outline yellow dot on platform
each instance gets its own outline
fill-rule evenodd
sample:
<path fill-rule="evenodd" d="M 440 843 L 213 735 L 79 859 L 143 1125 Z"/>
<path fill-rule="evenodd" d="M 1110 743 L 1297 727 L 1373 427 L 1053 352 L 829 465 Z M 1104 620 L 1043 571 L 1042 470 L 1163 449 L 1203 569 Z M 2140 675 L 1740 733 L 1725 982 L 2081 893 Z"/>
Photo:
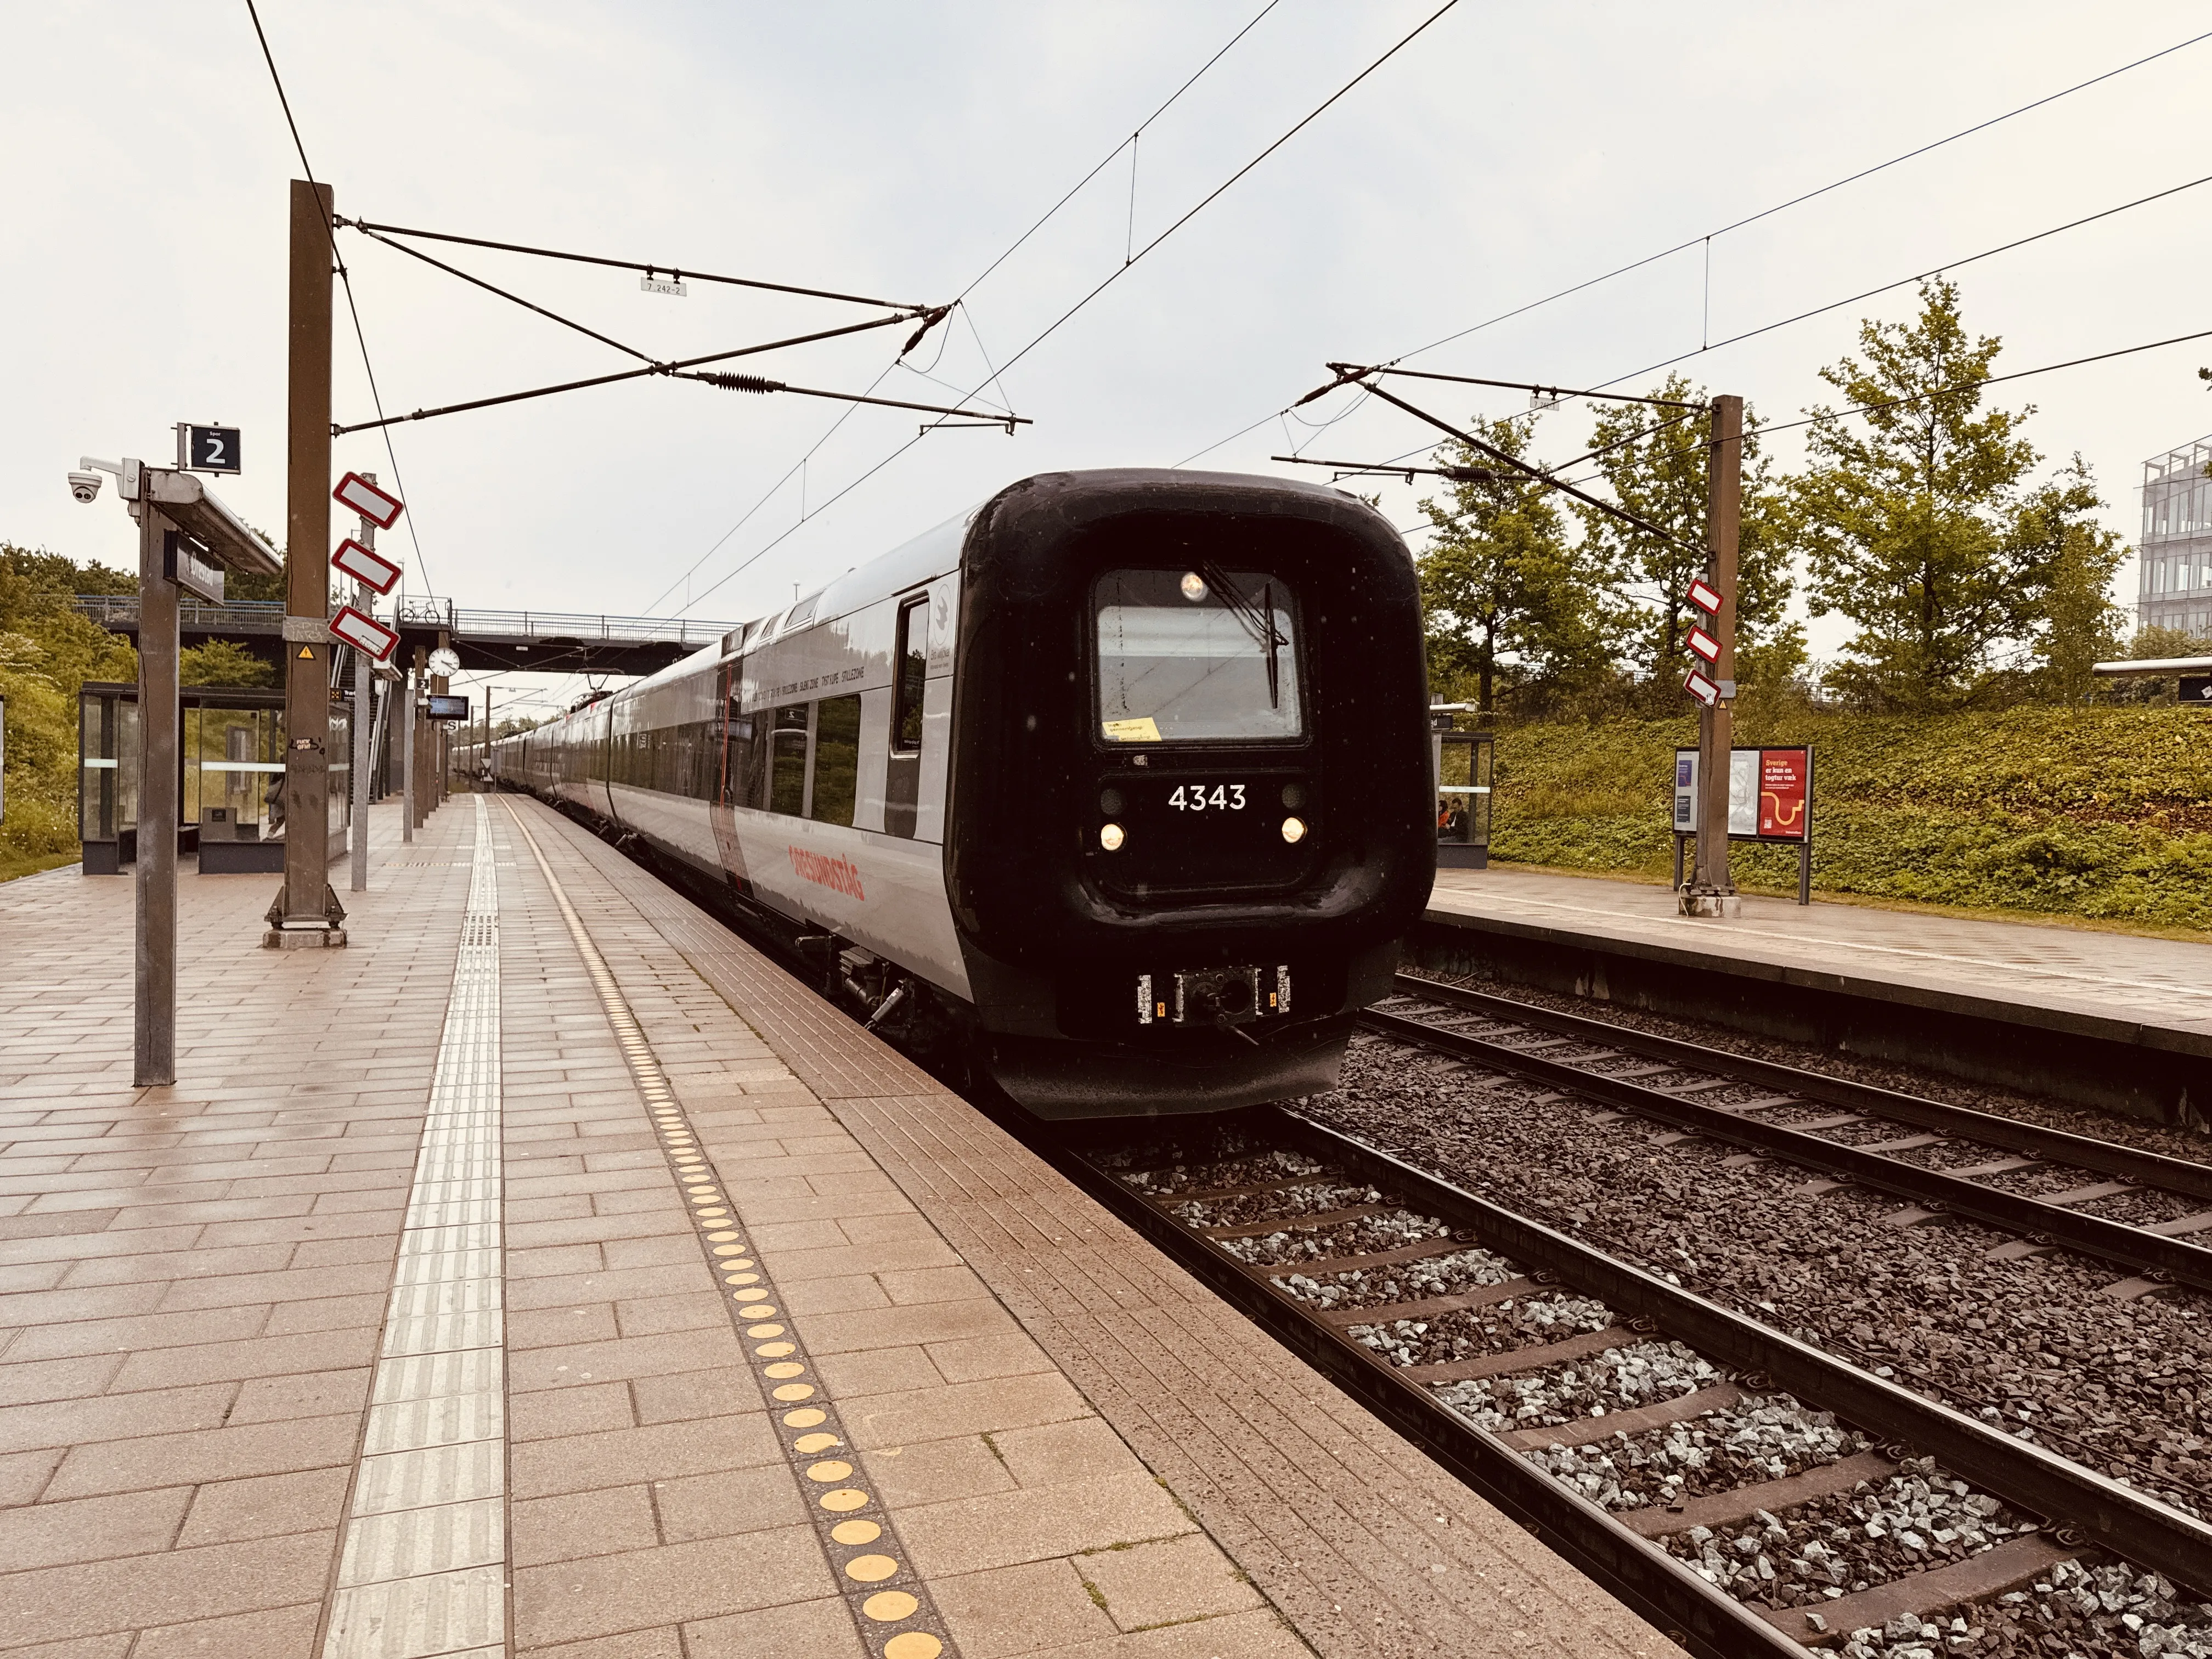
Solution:
<path fill-rule="evenodd" d="M 895 1575 L 899 1571 L 899 1564 L 894 1558 L 879 1554 L 868 1554 L 857 1557 L 845 1565 L 844 1571 L 848 1577 L 861 1583 L 877 1583 Z"/>
<path fill-rule="evenodd" d="M 882 1622 L 894 1622 L 910 1616 L 917 1610 L 919 1604 L 915 1597 L 904 1591 L 891 1590 L 880 1592 L 867 1598 L 863 1604 L 863 1611 L 869 1618 Z"/>
<path fill-rule="evenodd" d="M 860 1546 L 873 1542 L 880 1536 L 881 1528 L 871 1520 L 849 1520 L 838 1523 L 831 1528 L 831 1537 L 838 1543 L 848 1546 Z"/>
<path fill-rule="evenodd" d="M 739 1256 L 744 1255 L 747 1247 L 741 1243 L 727 1243 L 718 1246 L 713 1253 L 719 1256 Z M 749 1261 L 733 1261 L 723 1264 L 731 1267 L 746 1267 L 753 1264 Z"/>
<path fill-rule="evenodd" d="M 794 1402 L 811 1398 L 816 1391 L 812 1385 L 801 1383 L 787 1383 L 773 1389 L 773 1396 L 781 1401 Z"/>
<path fill-rule="evenodd" d="M 756 1354 L 763 1358 L 779 1358 L 790 1354 L 795 1351 L 795 1345 L 787 1341 L 772 1341 L 757 1345 L 755 1350 Z"/>
<path fill-rule="evenodd" d="M 925 1632 L 909 1631 L 895 1635 L 884 1647 L 884 1659 L 937 1659 L 943 1651 L 943 1644 L 938 1638 Z"/>
<path fill-rule="evenodd" d="M 775 1305 L 764 1304 L 750 1304 L 738 1310 L 741 1316 L 750 1319 L 760 1319 L 773 1316 L 778 1310 Z M 735 1293 L 741 1300 L 744 1293 Z"/>
<path fill-rule="evenodd" d="M 852 1466 L 847 1462 L 833 1459 L 821 1461 L 810 1465 L 805 1472 L 809 1479 L 823 1484 L 830 1484 L 845 1480 L 853 1473 Z"/>
<path fill-rule="evenodd" d="M 795 1376 L 805 1374 L 805 1368 L 803 1364 L 792 1361 L 784 1361 L 770 1364 L 763 1368 L 765 1376 L 775 1378 Z"/>
<path fill-rule="evenodd" d="M 726 1210 L 720 1207 L 700 1210 L 695 1218 L 701 1220 L 719 1223 L 726 1222 L 730 1218 Z"/>
<path fill-rule="evenodd" d="M 767 1338 L 784 1335 L 786 1328 L 780 1324 L 768 1323 L 749 1327 L 746 1334 L 754 1338 Z"/>
<path fill-rule="evenodd" d="M 805 1434 L 794 1442 L 795 1449 L 804 1454 L 812 1455 L 838 1445 L 842 1443 L 836 1436 L 825 1432 Z"/>
<path fill-rule="evenodd" d="M 729 1242 L 740 1238 L 741 1235 L 736 1232 L 725 1231 L 708 1235 L 711 1242 Z"/>
<path fill-rule="evenodd" d="M 848 1511 L 865 1507 L 869 1501 L 868 1495 L 865 1492 L 847 1488 L 832 1491 L 823 1495 L 818 1501 L 821 1506 L 834 1512 Z"/>
<path fill-rule="evenodd" d="M 826 1413 L 818 1408 L 807 1407 L 787 1413 L 782 1419 L 787 1425 L 796 1428 L 810 1428 L 826 1421 Z"/>
<path fill-rule="evenodd" d="M 704 1191 L 695 1193 L 691 1195 L 690 1200 L 696 1206 L 718 1206 L 721 1201 L 718 1194 L 710 1188 Z"/>
<path fill-rule="evenodd" d="M 735 1286 L 757 1285 L 760 1283 L 760 1275 L 754 1271 L 728 1272 L 725 1275 L 725 1282 Z M 756 1290 L 753 1294 L 760 1293 Z"/>

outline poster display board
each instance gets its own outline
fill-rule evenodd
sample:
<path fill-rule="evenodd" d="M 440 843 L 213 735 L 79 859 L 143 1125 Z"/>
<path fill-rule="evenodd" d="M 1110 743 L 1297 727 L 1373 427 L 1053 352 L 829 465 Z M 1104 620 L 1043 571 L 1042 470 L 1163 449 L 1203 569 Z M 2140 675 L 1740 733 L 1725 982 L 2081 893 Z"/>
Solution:
<path fill-rule="evenodd" d="M 1729 839 L 1800 847 L 1800 903 L 1809 902 L 1814 755 L 1809 745 L 1733 748 L 1729 758 L 1728 828 Z M 1672 828 L 1676 839 L 1676 886 L 1680 885 L 1683 838 L 1695 835 L 1700 758 L 1698 749 L 1685 746 L 1675 750 L 1672 802 Z"/>
<path fill-rule="evenodd" d="M 1808 747 L 1735 747 L 1730 754 L 1729 831 L 1731 839 L 1797 843 L 1811 839 L 1812 751 Z M 1700 756 L 1696 747 L 1685 747 L 1675 750 L 1672 824 L 1676 834 L 1694 834 Z"/>

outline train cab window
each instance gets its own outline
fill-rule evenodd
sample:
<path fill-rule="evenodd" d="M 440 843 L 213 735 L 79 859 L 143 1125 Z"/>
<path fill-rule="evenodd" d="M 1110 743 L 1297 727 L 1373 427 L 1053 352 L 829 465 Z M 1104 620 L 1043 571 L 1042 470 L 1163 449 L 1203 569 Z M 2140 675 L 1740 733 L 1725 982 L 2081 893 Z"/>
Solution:
<path fill-rule="evenodd" d="M 1194 570 L 1116 570 L 1099 580 L 1095 596 L 1099 735 L 1109 743 L 1281 741 L 1304 736 L 1293 599 L 1284 582 L 1265 574 L 1222 570 L 1208 563 Z"/>
<path fill-rule="evenodd" d="M 854 817 L 862 699 L 857 695 L 825 699 L 817 706 L 811 817 L 818 822 L 850 827 Z"/>
<path fill-rule="evenodd" d="M 913 751 L 921 749 L 928 648 L 929 599 L 925 594 L 902 603 L 897 615 L 892 735 L 892 745 L 895 750 Z"/>
<path fill-rule="evenodd" d="M 810 708 L 801 703 L 776 708 L 772 730 L 766 806 L 771 811 L 796 817 L 804 815 Z"/>

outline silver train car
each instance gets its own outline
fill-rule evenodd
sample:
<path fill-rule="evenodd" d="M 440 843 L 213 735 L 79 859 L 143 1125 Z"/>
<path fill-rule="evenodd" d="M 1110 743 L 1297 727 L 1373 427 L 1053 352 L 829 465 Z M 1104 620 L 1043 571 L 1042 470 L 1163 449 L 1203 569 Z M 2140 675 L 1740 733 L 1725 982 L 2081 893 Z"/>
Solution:
<path fill-rule="evenodd" d="M 1331 1087 L 1357 1011 L 1388 994 L 1401 939 L 1422 913 L 1435 870 L 1421 616 L 1412 558 L 1395 529 L 1356 497 L 1303 483 L 1222 474 L 1127 470 L 1037 475 L 647 680 L 493 745 L 495 777 L 650 848 L 659 868 L 801 963 L 825 992 L 896 1040 L 952 1033 L 973 1067 L 1039 1117 L 1097 1117 L 1227 1109 Z"/>

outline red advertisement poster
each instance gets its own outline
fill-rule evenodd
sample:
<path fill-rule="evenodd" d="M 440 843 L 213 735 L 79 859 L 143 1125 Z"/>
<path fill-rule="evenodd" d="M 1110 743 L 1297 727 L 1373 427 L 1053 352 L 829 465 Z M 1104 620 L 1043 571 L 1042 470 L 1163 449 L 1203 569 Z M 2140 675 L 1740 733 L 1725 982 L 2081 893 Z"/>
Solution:
<path fill-rule="evenodd" d="M 1800 748 L 1760 750 L 1758 835 L 1762 838 L 1802 840 L 1809 839 L 1809 758 L 1808 750 Z"/>

